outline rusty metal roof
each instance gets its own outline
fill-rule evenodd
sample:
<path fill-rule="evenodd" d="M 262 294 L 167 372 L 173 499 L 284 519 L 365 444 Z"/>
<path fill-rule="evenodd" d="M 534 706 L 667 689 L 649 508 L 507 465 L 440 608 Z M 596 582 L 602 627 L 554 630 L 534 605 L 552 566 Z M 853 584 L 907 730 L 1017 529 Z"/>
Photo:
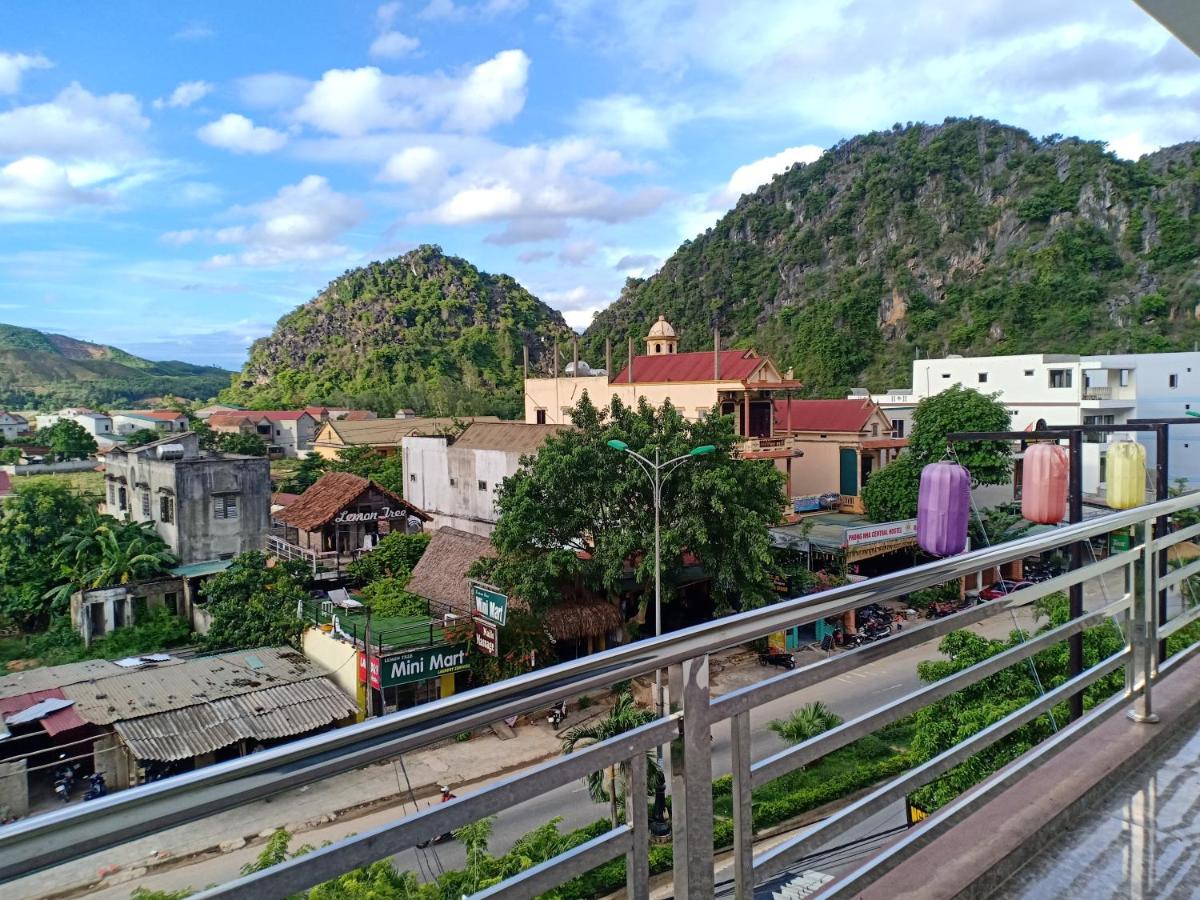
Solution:
<path fill-rule="evenodd" d="M 9 674 L 0 678 L 0 699 L 17 696 L 33 692 L 63 688 L 76 683 L 125 674 L 129 671 L 108 660 L 99 659 L 66 664 L 57 666 L 36 668 Z M 184 661 L 174 659 L 167 663 L 161 663 L 157 666 L 178 664 Z"/>
<path fill-rule="evenodd" d="M 357 714 L 357 706 L 334 685 L 322 677 L 291 684 L 284 684 L 251 693 L 114 723 L 115 728 L 137 759 L 145 760 L 173 761 L 201 755 L 244 740 L 268 741 L 303 734 Z"/>
<path fill-rule="evenodd" d="M 62 686 L 65 697 L 76 701 L 76 709 L 85 720 L 101 725 L 211 702 L 215 700 L 253 692 L 280 685 L 322 677 L 327 671 L 308 660 L 299 651 L 289 648 L 260 648 L 251 650 L 127 670 L 114 666 L 116 673 Z"/>
<path fill-rule="evenodd" d="M 572 426 L 543 424 L 531 424 L 520 422 L 475 422 L 468 427 L 452 446 L 457 449 L 509 451 L 524 454 L 538 452 L 547 439 L 565 430 L 570 430 Z"/>

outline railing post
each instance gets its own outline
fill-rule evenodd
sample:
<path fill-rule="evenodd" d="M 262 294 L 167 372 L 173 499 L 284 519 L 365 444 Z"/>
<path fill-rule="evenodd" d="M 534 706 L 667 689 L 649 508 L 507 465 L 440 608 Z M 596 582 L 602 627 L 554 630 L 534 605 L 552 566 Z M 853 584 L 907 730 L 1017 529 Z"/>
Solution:
<path fill-rule="evenodd" d="M 734 866 L 735 900 L 753 900 L 753 827 L 752 812 L 751 735 L 749 713 L 743 712 L 731 717 L 731 754 L 734 839 Z"/>
<path fill-rule="evenodd" d="M 649 815 L 647 800 L 647 762 L 645 753 L 639 752 L 631 759 L 626 768 L 626 820 L 632 830 L 632 847 L 626 858 L 627 889 L 626 896 L 631 900 L 649 900 L 649 863 L 648 859 L 649 845 L 649 833 L 648 829 Z"/>
<path fill-rule="evenodd" d="M 1153 658 L 1155 654 L 1156 626 L 1155 608 L 1157 580 L 1157 561 L 1152 541 L 1155 532 L 1151 519 L 1143 524 L 1142 585 L 1135 598 L 1134 607 L 1134 628 L 1135 640 L 1133 658 L 1141 674 L 1141 694 L 1127 716 L 1136 723 L 1157 723 L 1159 719 L 1152 709 Z"/>
<path fill-rule="evenodd" d="M 673 854 L 674 896 L 680 900 L 707 900 L 713 896 L 714 888 L 713 868 L 711 734 L 709 699 L 709 661 L 706 655 L 684 661 L 679 668 L 672 668 L 680 708 L 682 712 L 681 737 L 671 743 Z"/>

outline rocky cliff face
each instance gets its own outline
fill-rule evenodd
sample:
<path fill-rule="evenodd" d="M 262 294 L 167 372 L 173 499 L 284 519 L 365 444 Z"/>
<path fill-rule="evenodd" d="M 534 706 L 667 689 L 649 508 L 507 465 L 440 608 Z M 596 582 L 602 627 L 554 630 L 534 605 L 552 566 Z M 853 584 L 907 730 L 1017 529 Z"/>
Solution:
<path fill-rule="evenodd" d="M 445 256 L 438 247 L 423 246 L 403 256 L 344 273 L 308 303 L 280 319 L 273 334 L 254 343 L 246 366 L 224 397 L 258 406 L 292 406 L 309 403 L 362 406 L 387 415 L 407 406 L 427 414 L 519 414 L 521 403 L 522 346 L 529 346 L 531 367 L 538 367 L 556 335 L 569 331 L 561 315 L 528 293 L 509 276 L 484 274 L 463 259 Z"/>
<path fill-rule="evenodd" d="M 1055 136 L 1038 140 L 1021 130 L 988 121 L 972 119 L 895 128 L 841 142 L 813 164 L 795 166 L 738 203 L 715 227 L 682 246 L 653 278 L 629 280 L 619 299 L 597 317 L 585 336 L 591 358 L 597 358 L 607 337 L 619 347 L 628 335 L 640 339 L 657 314 L 665 314 L 681 333 L 681 350 L 711 348 L 713 327 L 719 327 L 727 344 L 755 346 L 794 370 L 813 395 L 837 395 L 852 386 L 884 387 L 907 384 L 911 360 L 918 355 L 1189 350 L 1200 335 L 1196 314 L 1200 291 L 1200 143 L 1173 146 L 1134 163 L 1118 159 L 1098 144 Z"/>

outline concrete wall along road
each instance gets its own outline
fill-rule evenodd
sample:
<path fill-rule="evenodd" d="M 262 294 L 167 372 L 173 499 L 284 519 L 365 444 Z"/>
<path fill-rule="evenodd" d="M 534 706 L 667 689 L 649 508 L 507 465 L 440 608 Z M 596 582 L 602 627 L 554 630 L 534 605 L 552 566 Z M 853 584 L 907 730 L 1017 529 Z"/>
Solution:
<path fill-rule="evenodd" d="M 349 697 L 359 701 L 359 692 L 357 650 L 355 646 L 317 628 L 307 628 L 302 635 L 302 651 L 308 659 L 328 670 L 330 679 Z"/>

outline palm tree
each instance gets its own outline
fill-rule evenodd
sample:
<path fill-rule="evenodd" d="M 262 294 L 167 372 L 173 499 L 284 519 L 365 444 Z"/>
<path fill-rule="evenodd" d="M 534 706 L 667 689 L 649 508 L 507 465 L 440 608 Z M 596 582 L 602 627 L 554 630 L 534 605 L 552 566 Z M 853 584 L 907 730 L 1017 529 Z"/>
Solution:
<path fill-rule="evenodd" d="M 822 703 L 817 701 L 805 705 L 794 712 L 786 719 L 770 721 L 768 727 L 789 744 L 798 744 L 841 724 L 843 720 Z"/>
<path fill-rule="evenodd" d="M 176 558 L 155 531 L 152 523 L 123 523 L 109 517 L 94 514 L 64 534 L 59 540 L 60 550 L 56 560 L 64 576 L 64 582 L 47 592 L 45 597 L 57 605 L 65 605 L 74 591 L 121 585 L 162 573 L 176 562 Z"/>
<path fill-rule="evenodd" d="M 564 755 L 603 741 L 655 720 L 654 714 L 636 706 L 630 693 L 622 692 L 608 715 L 590 724 L 573 727 L 562 738 L 562 748 Z M 585 780 L 591 800 L 598 803 L 610 802 L 613 821 L 617 821 L 617 804 L 621 789 L 616 766 L 610 766 L 603 772 L 597 771 L 588 775 Z M 663 777 L 654 754 L 650 751 L 647 755 L 647 793 L 652 795 L 657 784 Z"/>

